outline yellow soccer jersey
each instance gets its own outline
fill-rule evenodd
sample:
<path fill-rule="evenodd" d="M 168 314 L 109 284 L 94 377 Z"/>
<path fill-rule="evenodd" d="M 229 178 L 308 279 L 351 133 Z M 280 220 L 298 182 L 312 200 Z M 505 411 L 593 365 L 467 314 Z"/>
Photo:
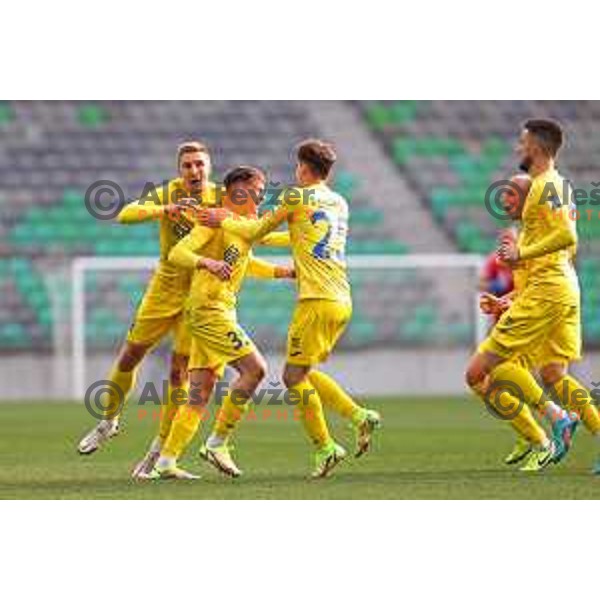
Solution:
<path fill-rule="evenodd" d="M 299 299 L 319 299 L 332 300 L 347 304 L 351 303 L 350 287 L 347 275 L 345 252 L 348 230 L 348 207 L 344 198 L 330 189 L 327 185 L 321 183 L 307 188 L 288 188 L 282 193 L 280 206 L 273 211 L 265 214 L 259 219 L 251 219 L 235 216 L 225 219 L 221 226 L 224 231 L 236 234 L 249 241 L 259 239 L 287 220 L 290 237 L 290 241 L 299 287 Z"/>
<path fill-rule="evenodd" d="M 171 218 L 158 211 L 163 206 L 176 203 L 177 201 L 190 195 L 185 189 L 181 178 L 177 178 L 170 181 L 165 185 L 153 188 L 148 194 L 124 207 L 118 218 L 119 222 L 128 224 L 138 222 L 153 220 L 160 214 L 160 258 L 166 260 L 171 249 L 176 243 L 191 231 L 193 224 L 185 215 L 179 215 Z M 214 207 L 219 204 L 222 188 L 217 184 L 208 182 L 200 200 L 201 206 Z"/>
<path fill-rule="evenodd" d="M 522 261 L 526 261 L 527 279 L 526 287 L 529 297 L 538 297 L 559 302 L 573 303 L 579 301 L 579 288 L 575 271 L 571 259 L 577 244 L 576 222 L 570 217 L 570 202 L 571 188 L 555 169 L 551 169 L 533 179 L 530 191 L 526 199 L 522 216 L 522 227 L 518 242 L 519 254 Z"/>
<path fill-rule="evenodd" d="M 230 280 L 224 281 L 204 268 L 196 270 L 193 276 L 187 306 L 196 309 L 220 309 L 229 311 L 235 309 L 239 290 L 246 275 L 259 278 L 273 278 L 275 274 L 275 265 L 254 257 L 251 251 L 252 243 L 233 233 L 222 230 L 196 226 L 189 235 L 178 243 L 171 251 L 169 259 L 173 264 L 186 270 L 195 269 L 199 255 L 217 260 L 225 260 L 232 268 Z"/>
<path fill-rule="evenodd" d="M 191 274 L 188 270 L 179 268 L 167 260 L 170 251 L 175 244 L 190 231 L 193 225 L 183 215 L 177 218 L 170 218 L 162 212 L 162 206 L 173 203 L 189 195 L 184 188 L 182 179 L 176 177 L 165 185 L 155 187 L 148 194 L 124 207 L 118 217 L 119 223 L 130 224 L 160 220 L 160 260 L 147 288 L 138 310 L 137 318 L 171 318 L 182 311 L 190 286 Z M 215 206 L 219 200 L 220 189 L 217 184 L 209 182 L 202 198 L 203 205 Z"/>

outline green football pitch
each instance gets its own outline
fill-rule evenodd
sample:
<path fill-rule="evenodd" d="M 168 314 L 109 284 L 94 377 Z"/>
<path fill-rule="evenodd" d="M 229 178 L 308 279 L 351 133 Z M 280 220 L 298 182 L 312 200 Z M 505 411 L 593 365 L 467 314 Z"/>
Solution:
<path fill-rule="evenodd" d="M 600 478 L 589 474 L 596 452 L 595 442 L 585 430 L 578 431 L 572 452 L 564 463 L 537 474 L 526 474 L 502 465 L 502 458 L 512 445 L 513 436 L 509 426 L 489 416 L 474 399 L 465 398 L 370 399 L 369 404 L 382 412 L 384 422 L 371 453 L 358 460 L 348 459 L 327 480 L 309 481 L 306 476 L 311 466 L 309 446 L 290 412 L 286 421 L 280 415 L 268 417 L 257 408 L 256 419 L 243 424 L 236 440 L 236 456 L 245 473 L 239 480 L 228 480 L 195 459 L 198 442 L 191 448 L 184 461 L 185 466 L 203 475 L 203 480 L 188 482 L 131 482 L 128 474 L 136 459 L 141 456 L 156 427 L 152 417 L 140 415 L 136 406 L 131 406 L 126 416 L 122 434 L 94 455 L 80 458 L 75 449 L 78 438 L 94 423 L 82 405 L 71 403 L 0 403 L 0 498 L 26 499 L 43 498 L 81 499 L 451 499 L 509 498 L 516 499 L 600 498 Z M 353 434 L 339 419 L 331 418 L 332 428 L 338 440 L 351 448 Z"/>

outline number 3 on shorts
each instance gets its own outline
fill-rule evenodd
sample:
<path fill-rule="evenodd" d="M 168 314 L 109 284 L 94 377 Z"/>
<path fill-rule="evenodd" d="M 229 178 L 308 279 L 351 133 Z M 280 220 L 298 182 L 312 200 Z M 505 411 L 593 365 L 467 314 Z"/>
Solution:
<path fill-rule="evenodd" d="M 228 339 L 232 342 L 234 351 L 240 350 L 246 343 L 246 337 L 242 329 L 237 331 L 229 331 L 227 334 Z"/>

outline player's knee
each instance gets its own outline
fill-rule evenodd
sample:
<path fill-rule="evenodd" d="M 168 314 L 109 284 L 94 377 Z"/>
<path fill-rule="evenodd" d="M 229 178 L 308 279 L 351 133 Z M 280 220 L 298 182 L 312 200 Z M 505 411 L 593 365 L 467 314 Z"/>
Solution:
<path fill-rule="evenodd" d="M 248 374 L 257 385 L 264 379 L 267 373 L 267 365 L 265 359 L 261 356 L 256 356 L 252 362 L 248 366 Z"/>
<path fill-rule="evenodd" d="M 187 366 L 188 364 L 188 357 L 183 355 L 173 354 L 171 361 L 171 367 L 169 377 L 170 384 L 175 387 L 179 387 L 184 384 L 188 376 Z"/>
<path fill-rule="evenodd" d="M 540 369 L 539 374 L 543 384 L 546 386 L 552 386 L 565 376 L 567 372 L 566 364 L 556 363 L 551 363 L 553 364 L 546 365 Z"/>
<path fill-rule="evenodd" d="M 284 384 L 286 388 L 290 388 L 295 386 L 301 382 L 306 376 L 306 372 L 297 368 L 291 368 L 287 365 L 283 372 L 282 379 Z"/>
<path fill-rule="evenodd" d="M 126 344 L 119 356 L 118 365 L 119 370 L 126 372 L 131 371 L 138 365 L 145 355 L 147 351 L 147 347 L 139 345 Z"/>
<path fill-rule="evenodd" d="M 482 384 L 485 380 L 487 374 L 476 361 L 472 361 L 468 366 L 465 375 L 465 381 L 468 386 L 472 389 L 476 388 Z"/>
<path fill-rule="evenodd" d="M 171 386 L 176 387 L 181 387 L 185 382 L 186 377 L 185 376 L 185 372 L 183 369 L 175 368 L 171 368 L 169 375 L 169 382 Z"/>

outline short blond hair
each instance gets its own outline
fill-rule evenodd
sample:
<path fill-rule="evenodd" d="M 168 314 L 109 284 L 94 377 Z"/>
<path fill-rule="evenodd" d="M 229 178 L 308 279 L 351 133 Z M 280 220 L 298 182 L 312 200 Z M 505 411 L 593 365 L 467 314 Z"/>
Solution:
<path fill-rule="evenodd" d="M 187 153 L 197 152 L 201 152 L 210 155 L 208 147 L 204 143 L 197 141 L 186 141 L 179 145 L 177 149 L 177 168 L 179 169 L 180 164 L 182 156 Z"/>

